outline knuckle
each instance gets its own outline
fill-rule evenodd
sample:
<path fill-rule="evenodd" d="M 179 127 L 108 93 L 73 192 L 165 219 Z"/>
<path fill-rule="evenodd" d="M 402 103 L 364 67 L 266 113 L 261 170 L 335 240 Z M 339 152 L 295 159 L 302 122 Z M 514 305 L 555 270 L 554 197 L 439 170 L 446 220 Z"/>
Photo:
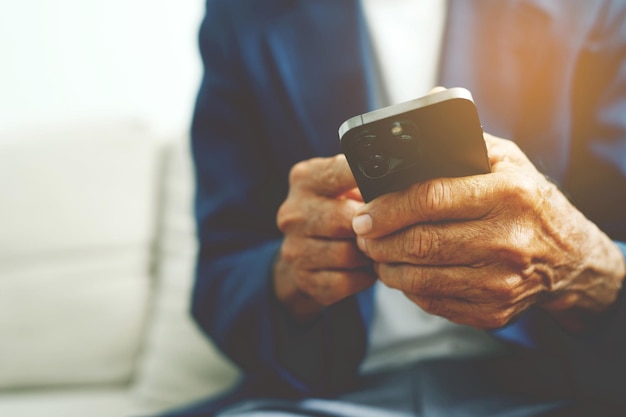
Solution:
<path fill-rule="evenodd" d="M 325 185 L 325 187 L 332 190 L 337 188 L 340 182 L 338 174 L 338 170 L 340 155 L 336 155 L 327 159 L 323 167 L 321 166 L 312 173 L 315 176 L 316 180 Z"/>
<path fill-rule="evenodd" d="M 292 166 L 289 175 L 289 183 L 291 187 L 296 186 L 302 181 L 309 178 L 311 173 L 310 165 L 310 161 L 300 161 Z"/>
<path fill-rule="evenodd" d="M 329 158 L 329 163 L 332 168 L 337 169 L 338 169 L 346 164 L 346 159 L 345 155 L 340 153 L 333 156 Z"/>
<path fill-rule="evenodd" d="M 488 327 L 493 328 L 500 328 L 506 326 L 512 318 L 511 309 L 502 309 L 492 313 L 487 323 Z"/>
<path fill-rule="evenodd" d="M 535 239 L 535 231 L 528 227 L 518 225 L 513 232 L 514 244 L 513 246 L 514 250 L 514 257 L 515 263 L 523 268 L 530 266 L 532 258 L 533 257 L 531 248 L 533 247 L 533 243 Z"/>
<path fill-rule="evenodd" d="M 313 190 L 319 193 L 328 194 L 339 192 L 342 188 L 344 178 L 342 174 L 345 167 L 347 170 L 347 164 L 344 156 L 340 154 L 333 157 L 325 158 L 318 157 L 298 162 L 291 169 L 289 175 L 289 184 L 291 188 L 298 187 Z"/>
<path fill-rule="evenodd" d="M 401 249 L 413 259 L 418 261 L 431 258 L 436 251 L 437 234 L 432 228 L 426 227 L 420 228 L 413 228 L 408 232 L 407 237 L 401 240 L 403 246 Z"/>
<path fill-rule="evenodd" d="M 284 202 L 279 208 L 277 212 L 276 219 L 276 224 L 280 231 L 284 233 L 289 227 L 291 220 L 289 214 L 290 210 L 287 202 Z"/>
<path fill-rule="evenodd" d="M 286 238 L 280 248 L 280 255 L 281 259 L 290 264 L 297 263 L 302 257 L 302 252 L 300 248 L 300 245 L 296 245 L 292 244 L 290 239 Z"/>
<path fill-rule="evenodd" d="M 279 208 L 276 215 L 276 224 L 279 230 L 284 233 L 287 233 L 297 228 L 298 225 L 300 225 L 305 217 L 302 212 L 300 208 L 295 205 L 288 200 L 286 200 Z"/>
<path fill-rule="evenodd" d="M 531 176 L 523 175 L 519 175 L 510 180 L 510 186 L 506 193 L 506 201 L 511 204 L 519 210 L 526 210 L 534 208 L 537 204 L 539 195 L 539 191 L 537 183 Z"/>
<path fill-rule="evenodd" d="M 507 308 L 498 308 L 491 312 L 488 316 L 485 321 L 485 328 L 496 329 L 506 326 L 511 320 L 514 316 L 515 310 L 512 306 Z"/>
<path fill-rule="evenodd" d="M 417 198 L 411 198 L 407 205 L 412 210 L 423 215 L 434 212 L 441 206 L 443 201 L 445 200 L 448 193 L 448 188 L 441 179 L 432 179 L 422 184 L 418 189 Z"/>
<path fill-rule="evenodd" d="M 516 215 L 509 221 L 502 222 L 501 234 L 490 239 L 487 243 L 503 266 L 507 268 L 513 268 L 516 270 L 524 270 L 532 265 L 538 237 L 537 231 L 523 218 L 529 214 L 524 213 Z"/>
<path fill-rule="evenodd" d="M 520 277 L 512 275 L 499 280 L 498 280 L 496 285 L 492 288 L 492 292 L 496 298 L 498 302 L 503 303 L 508 303 L 512 302 L 517 299 L 520 289 L 522 283 Z"/>
<path fill-rule="evenodd" d="M 315 181 L 321 184 L 324 184 L 327 188 L 332 189 L 335 187 L 337 180 L 335 175 L 333 171 L 325 169 L 326 170 L 321 170 L 314 173 L 315 177 Z"/>

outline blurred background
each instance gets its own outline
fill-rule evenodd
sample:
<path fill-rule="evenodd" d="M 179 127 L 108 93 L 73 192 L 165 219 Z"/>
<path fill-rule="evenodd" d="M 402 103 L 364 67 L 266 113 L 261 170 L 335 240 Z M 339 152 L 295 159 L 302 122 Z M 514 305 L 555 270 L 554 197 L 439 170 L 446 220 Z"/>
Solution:
<path fill-rule="evenodd" d="M 188 124 L 201 69 L 197 48 L 197 32 L 204 8 L 202 0 L 177 1 L 173 0 L 0 0 L 0 129 L 5 130 L 28 125 L 119 116 L 136 116 L 148 121 L 158 129 L 179 129 Z"/>
<path fill-rule="evenodd" d="M 212 396 L 228 388 L 238 376 L 233 366 L 200 333 L 188 315 L 196 250 L 192 203 L 194 189 L 188 132 L 201 69 L 196 37 L 205 7 L 202 0 L 0 0 L 0 416 L 25 417 L 113 417 L 157 415 L 160 411 Z"/>

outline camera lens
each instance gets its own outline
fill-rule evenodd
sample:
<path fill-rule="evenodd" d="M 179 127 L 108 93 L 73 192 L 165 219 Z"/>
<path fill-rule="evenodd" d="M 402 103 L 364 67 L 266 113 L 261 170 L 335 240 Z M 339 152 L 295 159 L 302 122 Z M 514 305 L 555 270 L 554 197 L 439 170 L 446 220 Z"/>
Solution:
<path fill-rule="evenodd" d="M 377 154 L 371 158 L 366 161 L 362 164 L 362 170 L 365 175 L 370 178 L 379 178 L 387 174 L 389 170 L 389 164 L 386 158 L 383 155 Z"/>
<path fill-rule="evenodd" d="M 360 159 L 365 160 L 373 158 L 378 152 L 378 147 L 375 135 L 368 134 L 358 140 L 356 147 L 357 153 Z"/>
<path fill-rule="evenodd" d="M 403 159 L 416 157 L 419 150 L 419 146 L 417 138 L 417 128 L 413 123 L 405 121 L 397 121 L 392 123 L 390 127 L 389 144 L 390 145 L 388 151 L 391 157 Z"/>

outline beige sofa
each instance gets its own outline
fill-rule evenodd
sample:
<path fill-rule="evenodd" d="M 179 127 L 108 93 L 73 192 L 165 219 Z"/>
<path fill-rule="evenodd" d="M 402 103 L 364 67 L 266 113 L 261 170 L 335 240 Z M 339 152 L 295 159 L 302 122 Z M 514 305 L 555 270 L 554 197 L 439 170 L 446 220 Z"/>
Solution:
<path fill-rule="evenodd" d="M 187 137 L 163 138 L 137 122 L 119 120 L 0 132 L 0 416 L 21 417 L 118 417 L 147 415 L 217 393 L 229 387 L 238 376 L 234 369 L 199 332 L 188 315 L 196 245 L 191 204 L 193 187 Z"/>

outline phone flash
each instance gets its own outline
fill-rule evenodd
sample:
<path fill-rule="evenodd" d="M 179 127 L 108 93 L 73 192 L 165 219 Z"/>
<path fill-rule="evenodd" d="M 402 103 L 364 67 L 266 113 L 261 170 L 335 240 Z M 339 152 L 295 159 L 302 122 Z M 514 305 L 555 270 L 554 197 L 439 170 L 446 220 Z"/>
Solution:
<path fill-rule="evenodd" d="M 395 124 L 394 122 L 392 129 L 391 127 L 391 132 L 394 136 L 398 136 L 403 134 L 403 129 L 400 123 L 396 122 Z"/>

